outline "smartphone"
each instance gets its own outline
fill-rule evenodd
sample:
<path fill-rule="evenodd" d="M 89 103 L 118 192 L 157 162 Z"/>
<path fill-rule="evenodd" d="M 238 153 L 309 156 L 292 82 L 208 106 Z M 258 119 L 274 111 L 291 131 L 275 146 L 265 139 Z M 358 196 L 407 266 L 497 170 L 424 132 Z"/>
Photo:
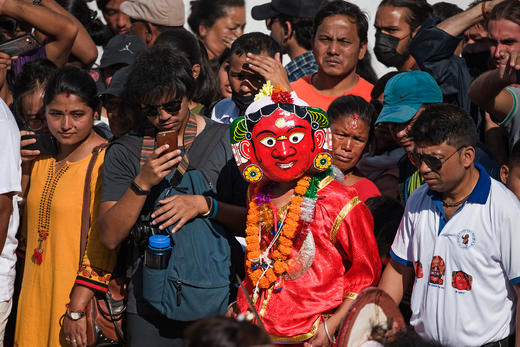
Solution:
<path fill-rule="evenodd" d="M 23 135 L 20 140 L 26 140 L 32 138 L 36 138 L 36 143 L 31 144 L 24 147 L 22 149 L 35 150 L 40 150 L 40 156 L 52 155 L 56 155 L 58 151 L 58 146 L 56 141 L 54 137 L 49 133 L 43 133 L 41 134 L 37 134 Z"/>
<path fill-rule="evenodd" d="M 7 54 L 11 56 L 19 56 L 41 47 L 41 43 L 31 34 L 30 33 L 8 40 L 4 41 L 0 43 L 0 51 Z"/>
<path fill-rule="evenodd" d="M 156 137 L 156 141 L 157 147 L 158 148 L 168 143 L 169 147 L 167 151 L 162 154 L 165 154 L 171 152 L 177 149 L 179 147 L 177 146 L 178 140 L 178 136 L 177 132 L 172 130 L 173 131 L 165 131 L 157 133 Z"/>

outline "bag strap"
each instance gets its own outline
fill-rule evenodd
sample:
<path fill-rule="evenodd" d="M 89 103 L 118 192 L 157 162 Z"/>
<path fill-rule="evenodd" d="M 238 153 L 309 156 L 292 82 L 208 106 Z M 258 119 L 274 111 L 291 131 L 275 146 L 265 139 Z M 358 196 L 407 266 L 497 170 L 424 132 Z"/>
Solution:
<path fill-rule="evenodd" d="M 91 190 L 90 188 L 92 172 L 93 170 L 99 154 L 104 148 L 108 146 L 106 142 L 93 149 L 92 155 L 88 165 L 86 174 L 85 179 L 83 197 L 82 209 L 81 230 L 80 256 L 79 261 L 79 266 L 81 266 L 85 252 L 86 251 L 88 234 L 90 226 L 90 208 Z"/>

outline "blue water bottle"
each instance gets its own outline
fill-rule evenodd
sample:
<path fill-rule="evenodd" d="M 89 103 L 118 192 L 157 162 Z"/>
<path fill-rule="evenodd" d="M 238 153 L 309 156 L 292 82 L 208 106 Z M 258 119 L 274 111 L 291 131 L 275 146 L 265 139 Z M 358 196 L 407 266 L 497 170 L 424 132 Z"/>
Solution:
<path fill-rule="evenodd" d="M 147 248 L 145 251 L 145 259 L 144 261 L 146 266 L 152 269 L 167 269 L 172 250 L 170 235 L 154 235 L 149 237 L 149 243 Z"/>

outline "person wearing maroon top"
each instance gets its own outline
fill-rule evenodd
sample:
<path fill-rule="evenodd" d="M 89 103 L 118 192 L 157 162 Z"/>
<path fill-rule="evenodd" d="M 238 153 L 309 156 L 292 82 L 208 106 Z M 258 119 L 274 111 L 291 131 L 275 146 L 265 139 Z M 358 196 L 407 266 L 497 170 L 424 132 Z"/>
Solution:
<path fill-rule="evenodd" d="M 376 112 L 373 106 L 367 102 L 362 97 L 351 95 L 346 95 L 338 98 L 332 102 L 328 109 L 327 113 L 331 124 L 334 165 L 340 170 L 344 177 L 343 182 L 345 185 L 354 187 L 358 192 L 359 198 L 364 201 L 370 197 L 381 196 L 381 193 L 373 182 L 363 176 L 356 166 L 370 140 L 373 130 L 373 124 L 377 116 Z"/>

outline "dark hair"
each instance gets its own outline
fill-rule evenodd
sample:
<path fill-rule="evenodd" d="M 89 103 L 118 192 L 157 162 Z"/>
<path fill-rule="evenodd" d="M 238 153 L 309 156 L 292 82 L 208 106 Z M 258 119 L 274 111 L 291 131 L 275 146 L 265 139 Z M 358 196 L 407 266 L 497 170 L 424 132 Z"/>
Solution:
<path fill-rule="evenodd" d="M 23 117 L 22 100 L 24 96 L 40 87 L 45 88 L 46 84 L 58 67 L 53 62 L 47 59 L 36 59 L 38 60 L 31 61 L 25 64 L 16 78 L 13 90 L 13 111 L 19 125 L 24 121 Z"/>
<path fill-rule="evenodd" d="M 227 9 L 231 7 L 245 7 L 245 0 L 196 0 L 194 1 L 190 1 L 190 14 L 188 18 L 188 23 L 192 31 L 197 35 L 199 35 L 199 27 L 201 24 L 207 27 L 211 27 L 215 22 L 218 19 L 226 16 Z"/>
<path fill-rule="evenodd" d="M 315 36 L 318 28 L 324 20 L 326 18 L 336 15 L 343 15 L 354 21 L 357 26 L 357 33 L 361 43 L 367 43 L 368 39 L 367 37 L 368 29 L 368 19 L 367 14 L 360 9 L 357 5 L 341 0 L 337 0 L 326 3 L 321 7 L 314 18 L 313 29 L 313 37 Z"/>
<path fill-rule="evenodd" d="M 379 7 L 386 6 L 399 7 L 403 7 L 409 10 L 405 19 L 407 24 L 409 25 L 412 32 L 425 22 L 428 19 L 432 17 L 433 13 L 432 6 L 428 4 L 426 0 L 384 0 L 380 3 Z"/>
<path fill-rule="evenodd" d="M 196 64 L 200 64 L 200 72 L 196 82 L 196 89 L 193 93 L 192 100 L 208 107 L 215 99 L 217 94 L 216 76 L 211 67 L 208 59 L 206 51 L 202 49 L 203 45 L 192 33 L 183 28 L 176 28 L 162 32 L 155 41 L 154 46 L 158 46 L 162 45 L 170 47 L 176 52 L 186 58 L 192 66 Z"/>
<path fill-rule="evenodd" d="M 399 71 L 392 71 L 387 73 L 377 80 L 374 84 L 374 86 L 371 92 L 371 97 L 372 99 L 376 99 L 384 93 L 384 90 L 388 81 L 393 77 L 398 74 L 399 74 Z"/>
<path fill-rule="evenodd" d="M 98 7 L 100 11 L 104 11 L 107 5 L 110 0 L 96 0 L 97 6 Z"/>
<path fill-rule="evenodd" d="M 286 26 L 285 22 L 290 22 L 297 44 L 307 50 L 312 50 L 313 24 L 313 19 L 311 18 L 289 17 L 291 16 L 280 15 L 277 19 L 278 19 L 286 32 L 288 29 Z"/>
<path fill-rule="evenodd" d="M 430 104 L 425 106 L 424 110 L 418 117 L 414 123 L 410 131 L 410 136 L 413 138 L 415 143 L 420 143 L 428 145 L 438 145 L 444 142 L 454 147 L 467 146 L 476 146 L 477 138 L 477 133 L 475 123 L 471 117 L 462 109 L 456 106 L 448 104 Z"/>
<path fill-rule="evenodd" d="M 493 20 L 505 19 L 520 25 L 520 2 L 516 1 L 505 1 L 500 3 L 493 8 L 490 13 L 488 17 L 487 22 L 488 23 Z"/>
<path fill-rule="evenodd" d="M 166 96 L 186 97 L 191 100 L 193 95 L 196 83 L 192 74 L 191 66 L 185 58 L 175 53 L 172 48 L 165 46 L 154 46 L 139 53 L 134 62 L 130 67 L 129 75 L 127 81 L 123 99 L 131 105 L 135 106 L 141 104 L 158 103 Z"/>
<path fill-rule="evenodd" d="M 357 62 L 356 73 L 364 79 L 373 84 L 377 81 L 378 78 L 376 73 L 371 63 L 371 56 L 368 50 L 367 50 L 363 58 Z"/>
<path fill-rule="evenodd" d="M 365 203 L 367 207 L 370 211 L 373 217 L 374 223 L 374 233 L 378 247 L 380 256 L 381 258 L 389 256 L 389 252 L 401 220 L 404 210 L 403 206 L 397 199 L 386 196 L 378 196 L 376 197 L 372 197 L 366 200 Z"/>
<path fill-rule="evenodd" d="M 520 140 L 514 144 L 512 149 L 509 155 L 508 164 L 508 165 L 511 169 L 513 166 L 520 166 Z"/>
<path fill-rule="evenodd" d="M 470 9 L 476 6 L 481 4 L 481 3 L 485 1 L 490 1 L 488 0 L 476 0 L 472 2 L 468 5 L 467 9 Z"/>
<path fill-rule="evenodd" d="M 378 116 L 374 107 L 360 96 L 350 95 L 345 95 L 337 98 L 331 103 L 327 111 L 327 115 L 331 124 L 332 124 L 346 117 L 352 117 L 356 115 L 370 127 L 369 134 L 369 142 L 373 132 L 374 123 Z"/>
<path fill-rule="evenodd" d="M 100 101 L 97 95 L 97 89 L 96 84 L 88 72 L 77 67 L 73 66 L 65 66 L 55 71 L 55 72 L 47 83 L 43 100 L 45 105 L 49 105 L 57 95 L 64 93 L 69 93 L 78 96 L 84 103 L 95 111 L 99 111 Z"/>
<path fill-rule="evenodd" d="M 231 48 L 230 56 L 234 54 L 240 56 L 247 53 L 259 54 L 264 51 L 268 53 L 270 57 L 274 57 L 277 52 L 281 54 L 281 47 L 274 39 L 267 35 L 259 32 L 252 32 L 241 36 L 234 41 Z"/>
<path fill-rule="evenodd" d="M 200 320 L 191 325 L 187 330 L 186 337 L 186 347 L 241 347 L 267 344 L 271 343 L 269 336 L 266 332 L 259 327 L 246 321 L 237 321 L 228 317 L 215 317 Z"/>
<path fill-rule="evenodd" d="M 108 42 L 113 35 L 109 27 L 102 22 L 98 17 L 97 11 L 89 9 L 85 0 L 56 0 L 61 6 L 75 17 L 85 28 L 96 45 L 103 46 Z"/>
<path fill-rule="evenodd" d="M 433 16 L 438 18 L 442 21 L 453 16 L 463 12 L 463 10 L 458 6 L 454 4 L 445 2 L 440 2 L 433 5 L 432 4 Z"/>

